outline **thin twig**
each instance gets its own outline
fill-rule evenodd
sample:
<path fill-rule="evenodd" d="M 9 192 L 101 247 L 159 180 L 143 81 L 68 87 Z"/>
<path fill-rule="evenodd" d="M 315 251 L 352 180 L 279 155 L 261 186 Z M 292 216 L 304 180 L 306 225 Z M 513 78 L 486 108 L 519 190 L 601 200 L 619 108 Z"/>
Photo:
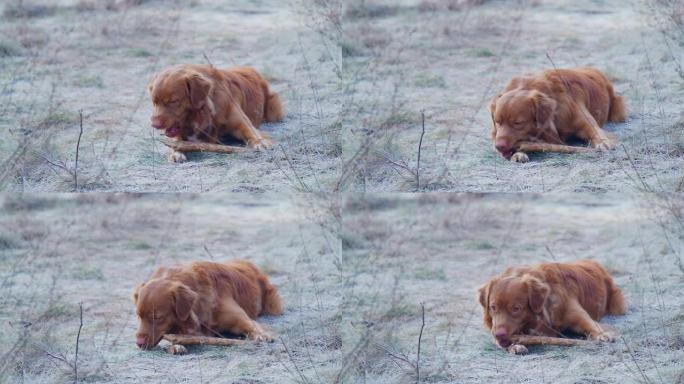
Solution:
<path fill-rule="evenodd" d="M 210 251 L 206 245 L 205 243 L 203 246 L 203 248 L 205 251 L 209 256 L 211 260 L 215 260 L 214 256 Z"/>
<path fill-rule="evenodd" d="M 390 158 L 390 156 L 388 153 L 380 151 L 374 151 L 377 155 L 381 157 L 387 162 L 399 168 L 400 169 L 407 171 L 408 173 L 414 177 L 416 177 L 416 172 L 407 164 L 401 159 L 402 163 L 401 163 Z"/>
<path fill-rule="evenodd" d="M 79 114 L 80 128 L 77 142 L 75 160 L 74 171 L 73 175 L 75 188 L 75 190 L 77 193 L 79 189 L 78 182 L 78 166 L 79 152 L 81 139 L 83 132 L 83 111 L 79 109 Z"/>
<path fill-rule="evenodd" d="M 546 251 L 549 253 L 549 254 L 554 262 L 556 261 L 556 259 L 555 255 L 552 251 L 548 245 L 547 243 L 545 246 Z"/>
<path fill-rule="evenodd" d="M 639 172 L 633 160 L 624 144 L 621 144 L 621 147 L 626 155 L 630 165 L 644 188 L 647 192 L 651 192 L 651 189 L 646 183 Z"/>
<path fill-rule="evenodd" d="M 420 383 L 420 356 L 422 337 L 425 324 L 425 308 L 424 303 L 421 303 L 422 315 L 422 322 L 421 326 L 418 340 L 417 355 L 415 368 L 416 370 L 416 383 Z"/>
<path fill-rule="evenodd" d="M 77 335 L 76 342 L 74 362 L 73 366 L 74 374 L 74 383 L 78 383 L 78 369 L 77 371 L 78 363 L 78 358 L 79 346 L 80 336 L 83 325 L 83 304 L 79 302 L 80 316 L 80 322 Z"/>
<path fill-rule="evenodd" d="M 40 156 L 46 163 L 64 171 L 70 176 L 73 178 L 73 172 L 69 169 L 67 165 L 62 162 L 61 164 L 48 158 L 45 154 L 41 153 L 37 155 Z M 56 173 L 57 173 L 54 169 L 52 170 Z"/>
<path fill-rule="evenodd" d="M 292 171 L 300 185 L 303 190 L 308 191 L 310 192 L 310 188 L 306 185 L 300 177 L 295 168 L 284 148 L 282 145 L 278 145 L 280 148 L 287 162 L 292 170 Z"/>
<path fill-rule="evenodd" d="M 416 369 L 416 364 L 407 356 L 404 353 L 392 351 L 389 347 L 378 342 L 373 342 L 375 346 L 379 348 L 389 356 L 394 359 L 393 361 L 399 366 L 395 360 L 398 360 L 407 364 L 414 370 Z"/>
<path fill-rule="evenodd" d="M 642 368 L 640 367 L 632 349 L 628 344 L 624 337 L 620 337 L 623 342 L 630 356 L 639 372 L 645 383 L 651 383 L 650 379 L 649 378 L 644 372 Z"/>
<path fill-rule="evenodd" d="M 421 111 L 422 125 L 422 129 L 419 142 L 417 159 L 416 172 L 416 190 L 419 191 L 420 189 L 420 166 L 421 152 L 423 139 L 425 132 L 425 114 L 424 110 Z"/>
<path fill-rule="evenodd" d="M 298 366 L 294 358 L 286 344 L 282 338 L 279 338 L 288 356 L 294 367 L 301 379 L 303 383 L 309 383 L 309 381 Z"/>
<path fill-rule="evenodd" d="M 213 64 L 204 51 L 202 54 L 205 60 L 206 60 L 210 67 L 215 68 Z"/>
<path fill-rule="evenodd" d="M 43 352 L 48 356 L 54 359 L 62 362 L 66 364 L 71 367 L 72 366 L 69 362 L 67 358 L 60 353 L 60 355 L 57 355 L 48 351 L 44 349 L 43 348 Z"/>

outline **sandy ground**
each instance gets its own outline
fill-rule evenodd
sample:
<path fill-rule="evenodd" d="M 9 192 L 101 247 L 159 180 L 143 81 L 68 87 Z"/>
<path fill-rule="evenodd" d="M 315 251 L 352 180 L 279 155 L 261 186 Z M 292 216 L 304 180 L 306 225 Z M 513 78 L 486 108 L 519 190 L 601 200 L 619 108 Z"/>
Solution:
<path fill-rule="evenodd" d="M 421 111 L 425 110 L 426 120 L 421 155 L 420 190 L 541 192 L 546 191 L 624 191 L 643 190 L 666 191 L 680 190 L 684 174 L 682 125 L 683 79 L 677 72 L 684 60 L 681 42 L 666 41 L 657 28 L 676 28 L 661 22 L 656 23 L 646 4 L 654 1 L 587 0 L 573 1 L 503 1 L 356 0 L 348 2 L 345 12 L 343 54 L 346 87 L 345 134 L 343 141 L 344 179 L 349 189 L 371 191 L 413 191 L 417 189 L 415 175 L 421 128 Z M 529 164 L 509 163 L 494 152 L 489 135 L 491 120 L 487 108 L 490 99 L 515 75 L 556 67 L 568 67 L 592 65 L 606 72 L 628 103 L 629 117 L 625 124 L 609 124 L 606 129 L 616 135 L 621 144 L 618 149 L 602 154 L 562 155 L 535 155 Z"/>
<path fill-rule="evenodd" d="M 317 382 L 330 382 L 336 373 L 341 349 L 341 336 L 337 333 L 339 318 L 339 272 L 335 262 L 339 257 L 340 248 L 328 208 L 329 203 L 314 199 L 282 198 L 277 200 L 234 195 L 229 201 L 216 195 L 110 195 L 1 197 L 0 207 L 0 383 L 74 383 L 72 368 L 79 322 L 79 303 L 83 303 L 83 327 L 80 337 L 78 360 L 79 382 L 106 383 L 253 383 L 298 382 L 304 377 Z M 248 259 L 268 273 L 273 284 L 279 289 L 285 305 L 285 315 L 259 318 L 279 336 L 275 343 L 237 347 L 195 347 L 185 356 L 171 356 L 160 350 L 139 351 L 133 342 L 137 323 L 131 297 L 133 288 L 148 277 L 155 266 L 201 260 L 225 260 L 234 258 Z"/>
<path fill-rule="evenodd" d="M 565 194 L 547 195 L 396 195 L 385 195 L 345 198 L 343 231 L 345 282 L 344 316 L 350 320 L 342 323 L 343 346 L 354 355 L 349 382 L 388 383 L 416 383 L 415 367 L 419 334 L 421 329 L 421 302 L 425 307 L 425 324 L 422 337 L 419 369 L 421 382 L 458 383 L 679 383 L 684 375 L 684 301 L 680 295 L 684 286 L 684 247 L 681 216 L 684 200 L 673 196 L 668 198 Z M 605 264 L 629 301 L 626 316 L 604 318 L 602 322 L 615 328 L 622 335 L 618 342 L 586 347 L 534 347 L 527 356 L 510 355 L 496 348 L 482 324 L 480 306 L 476 299 L 476 288 L 508 266 L 553 261 L 563 262 L 587 257 Z"/>
<path fill-rule="evenodd" d="M 0 7 L 0 161 L 3 167 L 0 183 L 5 189 L 31 191 L 72 191 L 76 187 L 73 178 L 79 127 L 78 111 L 82 110 L 84 117 L 78 164 L 79 191 L 179 191 L 188 192 L 223 191 L 328 190 L 337 174 L 338 158 L 340 154 L 337 97 L 340 61 L 339 50 L 330 45 L 336 33 L 324 2 L 262 0 L 206 1 L 109 0 L 105 1 L 77 0 L 41 1 L 23 1 L 25 13 L 15 12 L 17 1 L 4 1 Z M 261 127 L 277 143 L 273 151 L 240 155 L 196 154 L 185 164 L 172 164 L 165 159 L 169 150 L 154 140 L 160 134 L 148 126 L 152 107 L 145 87 L 156 72 L 167 66 L 179 63 L 204 63 L 208 61 L 219 67 L 238 65 L 253 66 L 268 78 L 285 105 L 286 115 L 284 122 L 266 124 Z"/>

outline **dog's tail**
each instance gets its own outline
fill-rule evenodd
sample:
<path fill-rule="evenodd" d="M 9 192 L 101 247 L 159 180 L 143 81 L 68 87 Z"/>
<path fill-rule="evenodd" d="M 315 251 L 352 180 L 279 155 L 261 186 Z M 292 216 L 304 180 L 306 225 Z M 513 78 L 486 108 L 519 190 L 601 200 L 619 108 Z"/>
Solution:
<path fill-rule="evenodd" d="M 265 278 L 262 286 L 263 290 L 262 307 L 262 314 L 273 315 L 279 315 L 283 312 L 281 299 L 276 288 L 271 285 L 269 281 Z"/>
<path fill-rule="evenodd" d="M 274 92 L 269 91 L 267 94 L 264 113 L 264 117 L 267 122 L 274 122 L 281 121 L 284 116 L 282 104 L 278 94 Z"/>
<path fill-rule="evenodd" d="M 622 291 L 614 283 L 611 278 L 608 284 L 608 292 L 607 309 L 607 313 L 613 315 L 624 315 L 626 311 L 626 306 L 624 297 Z"/>
<path fill-rule="evenodd" d="M 624 122 L 626 119 L 626 109 L 623 98 L 615 93 L 613 87 L 609 83 L 608 88 L 610 99 L 610 106 L 608 120 L 611 122 Z"/>

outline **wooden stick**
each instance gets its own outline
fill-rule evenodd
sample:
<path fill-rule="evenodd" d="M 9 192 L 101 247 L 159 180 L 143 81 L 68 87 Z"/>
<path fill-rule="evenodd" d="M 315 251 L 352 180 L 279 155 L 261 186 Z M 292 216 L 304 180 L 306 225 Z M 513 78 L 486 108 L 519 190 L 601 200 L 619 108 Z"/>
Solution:
<path fill-rule="evenodd" d="M 247 150 L 243 147 L 232 146 L 220 144 L 205 143 L 201 142 L 179 141 L 173 140 L 166 138 L 161 138 L 159 142 L 179 152 L 211 152 L 228 154 L 240 152 Z"/>
<path fill-rule="evenodd" d="M 545 143 L 527 142 L 523 142 L 518 145 L 518 151 L 523 152 L 543 152 L 562 153 L 571 154 L 592 152 L 596 149 L 585 147 L 578 147 L 565 145 Z"/>
<path fill-rule="evenodd" d="M 582 346 L 587 345 L 593 343 L 587 340 L 581 339 L 576 339 L 562 338 L 542 336 L 520 335 L 516 335 L 511 338 L 514 344 L 531 345 L 543 345 L 566 346 Z"/>
<path fill-rule="evenodd" d="M 248 343 L 248 342 L 244 340 L 224 338 L 203 336 L 172 334 L 165 334 L 163 338 L 173 344 L 182 345 L 202 345 L 223 346 L 244 345 Z"/>

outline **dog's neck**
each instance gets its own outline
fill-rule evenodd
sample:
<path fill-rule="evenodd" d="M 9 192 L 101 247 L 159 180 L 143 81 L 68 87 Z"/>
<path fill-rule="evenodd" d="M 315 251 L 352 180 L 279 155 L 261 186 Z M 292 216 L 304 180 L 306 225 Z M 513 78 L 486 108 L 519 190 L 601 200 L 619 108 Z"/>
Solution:
<path fill-rule="evenodd" d="M 188 139 L 192 136 L 195 140 L 204 141 L 211 140 L 220 141 L 214 136 L 216 136 L 212 114 L 208 107 L 205 105 L 200 109 L 192 111 L 185 120 L 185 125 L 190 134 L 182 139 Z"/>
<path fill-rule="evenodd" d="M 198 318 L 195 312 L 191 310 L 191 313 L 187 320 L 179 323 L 178 327 L 179 329 L 179 333 L 185 334 L 196 335 L 201 335 L 201 326 Z"/>
<path fill-rule="evenodd" d="M 559 333 L 554 329 L 552 320 L 545 304 L 541 313 L 536 314 L 535 318 L 527 323 L 526 327 L 527 333 L 532 335 L 549 336 L 554 336 Z"/>

